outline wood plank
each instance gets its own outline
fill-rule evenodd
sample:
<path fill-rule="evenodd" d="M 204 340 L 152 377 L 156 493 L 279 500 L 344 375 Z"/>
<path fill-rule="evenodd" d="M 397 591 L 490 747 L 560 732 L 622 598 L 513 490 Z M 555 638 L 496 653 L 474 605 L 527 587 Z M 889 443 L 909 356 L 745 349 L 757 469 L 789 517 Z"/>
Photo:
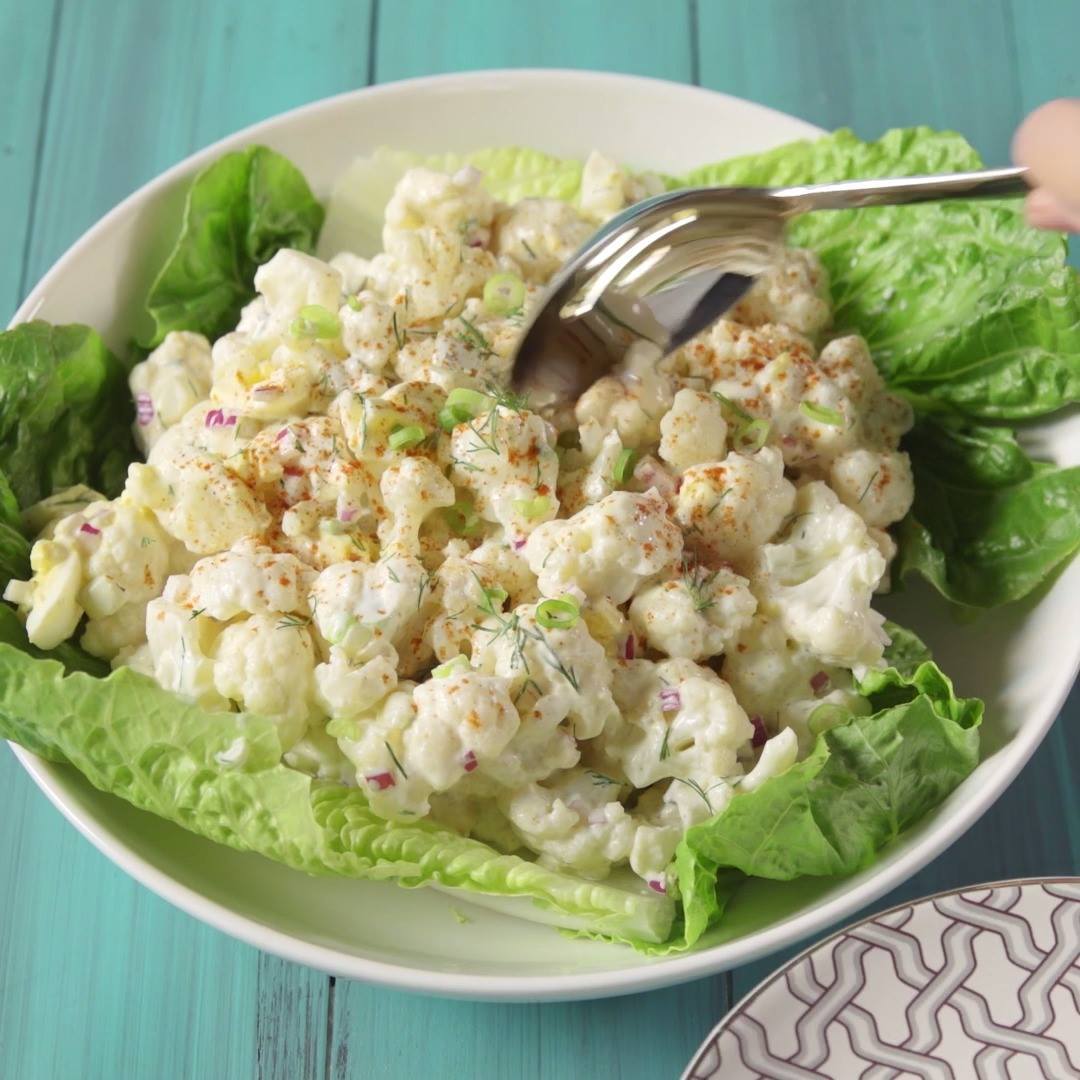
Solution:
<path fill-rule="evenodd" d="M 623 1077 L 672 1077 L 678 1075 L 709 1029 L 726 1010 L 725 979 L 716 977 L 675 988 L 602 1001 L 538 1005 L 510 1005 L 449 1001 L 418 997 L 339 980 L 336 985 L 332 1025 L 333 1047 L 329 1080 L 377 1080 L 407 1077 L 511 1077 L 520 1080 L 572 1077 L 607 1080 Z"/>
<path fill-rule="evenodd" d="M 53 58 L 52 46 L 56 36 L 56 16 L 59 0 L 43 3 L 32 0 L 10 0 L 0 11 L 0 71 L 5 72 L 5 88 L 0 103 L 0 203 L 4 209 L 0 217 L 0 250 L 5 254 L 0 261 L 0 318 L 5 325 L 18 304 L 23 289 L 23 266 L 33 205 L 33 195 L 47 94 L 47 81 Z"/>
<path fill-rule="evenodd" d="M 8 752 L 1 753 L 0 764 L 0 972 L 0 1071 L 6 1076 L 315 1076 L 323 1072 L 328 980 L 321 974 L 261 954 L 173 910 L 108 863 L 51 808 Z M 208 142 L 267 115 L 367 82 L 371 2 L 344 0 L 323 6 L 317 19 L 285 0 L 241 4 L 133 5 L 117 0 L 109 5 L 66 5 L 58 24 L 57 58 L 43 137 L 37 210 L 28 247 L 27 287 L 58 254 L 115 202 L 168 165 Z M 5 194 L 2 237 L 20 251 L 27 201 L 7 179 L 14 175 L 6 155 L 0 161 Z M 20 59 L 48 37 L 49 15 L 26 4 L 19 8 Z M 0 284 L 14 306 L 19 266 L 7 259 Z M 16 44 L 4 28 L 0 57 Z M 17 140 L 20 155 L 27 137 L 8 125 Z M 16 63 L 12 56 L 8 72 L 39 66 Z M 65 1037 L 56 1039 L 58 1017 Z"/>
<path fill-rule="evenodd" d="M 528 66 L 594 68 L 686 81 L 692 80 L 690 4 L 685 0 L 661 5 L 632 0 L 550 0 L 536 4 L 509 3 L 504 0 L 465 0 L 452 4 L 433 4 L 425 0 L 396 0 L 379 4 L 374 79 L 379 82 L 449 71 Z"/>
<path fill-rule="evenodd" d="M 68 245 L 124 196 L 187 154 L 239 128 L 281 111 L 367 83 L 371 0 L 338 0 L 320 5 L 318 17 L 288 0 L 245 0 L 231 5 L 205 0 L 182 4 L 132 4 L 111 0 L 109 4 L 66 4 L 60 22 L 59 50 L 42 159 L 38 215 L 28 253 L 31 285 Z"/>
<path fill-rule="evenodd" d="M 990 163 L 1007 162 L 1009 133 L 1021 114 L 1012 39 L 1013 22 L 1007 0 L 955 0 L 951 4 L 933 0 L 835 0 L 828 4 L 811 4 L 798 0 L 703 0 L 700 6 L 700 68 L 702 85 L 753 99 L 831 129 L 845 126 L 870 139 L 889 127 L 923 124 L 962 131 Z"/>

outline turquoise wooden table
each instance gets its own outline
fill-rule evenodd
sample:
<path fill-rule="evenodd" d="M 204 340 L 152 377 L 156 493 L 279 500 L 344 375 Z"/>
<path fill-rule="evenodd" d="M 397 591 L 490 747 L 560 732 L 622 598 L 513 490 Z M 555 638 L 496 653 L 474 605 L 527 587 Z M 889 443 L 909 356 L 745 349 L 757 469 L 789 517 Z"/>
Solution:
<path fill-rule="evenodd" d="M 464 68 L 547 65 L 611 69 L 691 82 L 757 100 L 828 127 L 849 125 L 868 137 L 891 125 L 925 123 L 963 130 L 990 162 L 1005 163 L 1011 130 L 1024 112 L 1048 97 L 1080 94 L 1080 6 L 1073 0 L 564 0 L 325 0 L 304 5 L 285 0 L 102 0 L 0 0 L 0 67 L 6 83 L 0 104 L 0 309 L 5 319 L 53 260 L 97 218 L 130 191 L 191 151 L 248 123 L 329 94 L 377 82 Z M 0 1078 L 259 1078 L 651 1078 L 675 1077 L 711 1025 L 780 958 L 671 990 L 592 1004 L 500 1006 L 431 1000 L 333 979 L 259 953 L 180 913 L 126 877 L 60 818 L 7 751 L 0 747 Z M 956 845 L 880 906 L 963 883 L 1015 876 L 1080 871 L 1080 797 L 1069 764 L 1080 763 L 1080 697 L 1077 693 L 1040 750 L 1002 800 Z"/>

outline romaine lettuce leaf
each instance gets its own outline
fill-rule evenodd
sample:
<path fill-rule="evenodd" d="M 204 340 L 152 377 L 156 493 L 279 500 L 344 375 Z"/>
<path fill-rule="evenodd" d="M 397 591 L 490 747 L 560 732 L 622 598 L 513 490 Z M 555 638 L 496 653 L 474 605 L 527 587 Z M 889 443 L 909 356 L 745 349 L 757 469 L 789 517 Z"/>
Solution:
<path fill-rule="evenodd" d="M 677 849 L 676 867 L 684 914 L 683 938 L 674 947 L 689 947 L 722 915 L 723 905 L 742 875 L 782 880 L 805 876 L 849 875 L 872 863 L 880 850 L 952 792 L 977 764 L 982 702 L 956 697 L 951 684 L 932 661 L 923 661 L 910 674 L 894 668 L 869 673 L 859 687 L 876 709 L 871 716 L 855 716 L 819 735 L 809 756 L 752 792 L 736 795 L 720 815 L 689 830 Z M 903 652 L 909 657 L 918 651 L 913 634 L 903 642 Z"/>
<path fill-rule="evenodd" d="M 50 760 L 72 763 L 92 784 L 205 837 L 243 851 L 254 851 L 306 873 L 395 880 L 408 887 L 436 883 L 487 895 L 530 898 L 539 910 L 568 926 L 582 926 L 634 945 L 665 940 L 674 914 L 674 902 L 646 889 L 591 882 L 547 869 L 423 821 L 407 824 L 387 822 L 372 814 L 360 790 L 316 781 L 280 763 L 281 746 L 272 721 L 250 713 L 212 713 L 187 703 L 131 669 L 122 668 L 105 678 L 69 674 L 54 660 L 35 659 L 12 645 L 0 643 L 0 737 L 12 739 Z M 0 604 L 0 641 L 9 640 L 15 615 Z"/>
<path fill-rule="evenodd" d="M 911 457 L 915 479 L 915 502 L 899 529 L 900 551 L 895 571 L 902 576 L 917 570 L 949 599 L 968 606 L 989 607 L 1014 601 L 1031 592 L 1080 549 L 1080 467 L 1060 469 L 1028 458 L 1009 430 L 970 424 L 953 418 L 922 416 L 904 445 Z"/>
<path fill-rule="evenodd" d="M 203 169 L 193 180 L 186 197 L 180 234 L 173 250 L 150 288 L 145 307 L 154 321 L 154 330 L 145 347 L 157 346 L 171 330 L 197 331 L 212 339 L 235 327 L 241 307 L 254 297 L 253 279 L 256 268 L 283 246 L 313 252 L 325 212 L 299 170 L 288 159 L 261 145 L 227 154 Z"/>
<path fill-rule="evenodd" d="M 29 561 L 30 545 L 22 531 L 18 503 L 4 473 L 0 470 L 0 587 L 13 577 L 23 578 L 29 573 Z"/>
<path fill-rule="evenodd" d="M 0 333 L 0 461 L 8 487 L 23 508 L 63 487 L 82 482 L 113 496 L 122 488 L 128 464 L 136 455 L 130 428 L 134 418 L 125 369 L 94 330 L 82 325 L 55 326 L 35 320 Z"/>

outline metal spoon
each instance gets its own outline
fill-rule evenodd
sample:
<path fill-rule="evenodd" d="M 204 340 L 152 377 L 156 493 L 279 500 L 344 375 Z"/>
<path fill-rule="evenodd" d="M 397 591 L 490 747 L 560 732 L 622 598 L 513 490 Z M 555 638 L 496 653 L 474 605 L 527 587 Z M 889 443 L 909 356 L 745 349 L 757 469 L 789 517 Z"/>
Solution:
<path fill-rule="evenodd" d="M 555 276 L 517 348 L 512 373 L 514 387 L 528 392 L 536 407 L 576 398 L 621 359 L 630 345 L 642 339 L 656 346 L 658 359 L 683 345 L 725 314 L 773 263 L 783 242 L 785 223 L 798 214 L 814 210 L 847 209 L 943 200 L 1021 195 L 1028 191 L 1026 168 L 1016 167 L 952 174 L 894 178 L 778 188 L 695 188 L 659 195 L 632 206 L 605 225 Z"/>

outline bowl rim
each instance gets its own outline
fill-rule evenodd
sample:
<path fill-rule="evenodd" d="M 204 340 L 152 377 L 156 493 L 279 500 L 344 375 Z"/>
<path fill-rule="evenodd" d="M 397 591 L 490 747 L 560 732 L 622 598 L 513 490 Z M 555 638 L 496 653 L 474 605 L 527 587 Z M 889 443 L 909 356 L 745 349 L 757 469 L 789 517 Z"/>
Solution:
<path fill-rule="evenodd" d="M 1013 781 L 1043 739 L 1060 712 L 1080 669 L 1080 650 L 1071 673 L 1037 724 L 1027 724 L 992 756 L 999 761 L 997 771 L 937 826 L 926 830 L 907 849 L 866 880 L 743 937 L 702 949 L 653 960 L 642 957 L 640 965 L 580 973 L 505 976 L 433 970 L 367 958 L 299 938 L 212 900 L 152 864 L 93 817 L 84 814 L 64 790 L 64 770 L 11 742 L 12 752 L 51 802 L 94 846 L 139 883 L 184 912 L 256 948 L 327 973 L 391 988 L 472 1000 L 554 1001 L 625 995 L 677 984 L 741 966 L 809 937 L 870 904 L 917 872 L 963 835 Z M 253 123 L 189 155 L 137 188 L 81 235 L 50 267 L 15 311 L 9 326 L 33 319 L 53 281 L 109 227 L 147 199 L 192 173 L 225 151 L 261 138 L 277 123 L 314 116 L 358 97 L 391 97 L 405 90 L 441 90 L 498 79 L 534 89 L 555 79 L 579 84 L 583 92 L 599 85 L 646 88 L 675 96 L 723 98 L 741 109 L 802 126 L 807 137 L 824 134 L 824 130 L 778 110 L 722 92 L 653 77 L 577 69 L 532 67 L 481 70 L 404 79 L 355 89 L 313 101 Z"/>

